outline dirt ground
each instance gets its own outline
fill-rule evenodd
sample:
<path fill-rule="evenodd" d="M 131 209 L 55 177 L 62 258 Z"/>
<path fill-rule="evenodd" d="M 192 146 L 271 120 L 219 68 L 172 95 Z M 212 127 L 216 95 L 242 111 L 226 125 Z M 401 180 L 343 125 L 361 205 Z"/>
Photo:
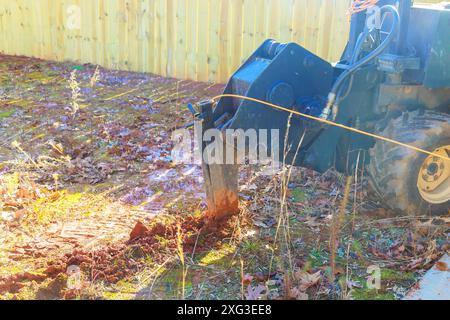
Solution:
<path fill-rule="evenodd" d="M 448 250 L 449 217 L 429 217 L 419 212 L 414 216 L 398 216 L 386 209 L 371 195 L 363 173 L 351 179 L 331 171 L 323 175 L 304 169 L 284 168 L 273 178 L 260 174 L 261 167 L 241 167 L 241 214 L 213 226 L 202 217 L 205 208 L 201 167 L 176 164 L 171 156 L 173 146 L 172 131 L 192 120 L 185 104 L 220 94 L 224 86 L 163 78 L 155 75 L 106 70 L 95 66 L 53 62 L 0 55 L 0 299 L 307 299 L 400 299 L 425 271 Z M 379 273 L 380 286 L 374 289 L 370 283 Z"/>

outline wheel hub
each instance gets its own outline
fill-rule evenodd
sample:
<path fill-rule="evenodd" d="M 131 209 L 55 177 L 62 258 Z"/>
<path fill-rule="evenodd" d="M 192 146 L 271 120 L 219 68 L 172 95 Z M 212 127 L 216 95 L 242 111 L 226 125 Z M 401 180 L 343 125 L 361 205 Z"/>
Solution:
<path fill-rule="evenodd" d="M 418 180 L 418 184 L 419 191 L 424 200 L 433 204 L 441 204 L 450 200 L 450 161 L 437 156 L 432 155 L 425 160 L 420 169 Z M 441 155 L 445 157 L 450 157 L 450 146 L 444 146 L 433 152 L 437 155 Z"/>

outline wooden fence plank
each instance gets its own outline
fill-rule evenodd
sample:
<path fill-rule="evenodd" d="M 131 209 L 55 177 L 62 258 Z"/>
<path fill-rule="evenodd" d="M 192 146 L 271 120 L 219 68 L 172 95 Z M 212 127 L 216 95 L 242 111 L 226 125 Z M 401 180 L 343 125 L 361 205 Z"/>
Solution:
<path fill-rule="evenodd" d="M 208 81 L 209 70 L 210 66 L 208 60 L 208 54 L 209 30 L 209 6 L 211 1 L 198 0 L 198 8 L 197 33 L 198 37 L 197 44 L 197 57 L 196 61 L 197 67 L 197 80 L 202 81 Z"/>
<path fill-rule="evenodd" d="M 207 51 L 208 71 L 208 76 L 207 80 L 210 82 L 214 82 L 218 80 L 219 72 L 220 55 L 219 51 L 220 43 L 219 44 L 221 23 L 220 18 L 221 18 L 220 13 L 220 0 L 211 0 L 209 8 L 209 35 Z"/>
<path fill-rule="evenodd" d="M 232 38 L 230 42 L 232 48 L 231 59 L 231 63 L 232 69 L 236 69 L 242 62 L 244 58 L 242 54 L 242 45 L 243 37 L 242 33 L 243 29 L 243 0 L 230 0 L 231 5 L 232 17 L 231 21 L 232 31 L 231 36 Z"/>
<path fill-rule="evenodd" d="M 198 75 L 197 72 L 197 53 L 198 19 L 198 12 L 197 8 L 198 4 L 198 0 L 188 0 L 187 7 L 187 22 L 186 26 L 187 42 L 187 78 L 190 79 L 197 80 Z"/>
<path fill-rule="evenodd" d="M 220 4 L 220 19 L 219 42 L 219 55 L 218 59 L 220 62 L 218 78 L 218 82 L 225 83 L 227 79 L 232 72 L 230 66 L 231 59 L 230 48 L 230 24 L 231 26 L 230 17 L 231 17 L 230 10 L 228 3 L 222 0 Z"/>
<path fill-rule="evenodd" d="M 186 68 L 187 54 L 186 56 L 187 42 L 186 38 L 187 34 L 187 7 L 189 0 L 179 0 L 177 4 L 176 21 L 176 38 L 175 53 L 174 57 L 175 61 L 175 77 L 181 79 L 186 78 Z"/>
<path fill-rule="evenodd" d="M 255 23 L 256 15 L 255 4 L 253 0 L 244 0 L 243 7 L 243 15 L 244 19 L 243 19 L 242 44 L 243 47 L 241 56 L 246 57 L 250 55 L 254 52 L 255 48 L 255 44 L 254 40 L 255 36 Z"/>

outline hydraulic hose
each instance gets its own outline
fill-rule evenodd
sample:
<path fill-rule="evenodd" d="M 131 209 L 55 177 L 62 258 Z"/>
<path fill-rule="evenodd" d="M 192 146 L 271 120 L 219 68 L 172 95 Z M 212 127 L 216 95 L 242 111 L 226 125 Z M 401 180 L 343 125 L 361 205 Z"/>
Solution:
<path fill-rule="evenodd" d="M 360 34 L 356 43 L 354 52 L 351 58 L 350 63 L 351 65 L 357 62 L 357 60 L 359 57 L 361 53 L 363 44 L 365 40 L 369 35 L 370 34 L 368 30 L 364 31 L 366 32 Z M 350 93 L 353 85 L 354 79 L 354 75 L 351 75 L 344 95 L 342 95 L 342 92 L 344 92 L 344 88 L 341 88 L 339 92 L 338 97 L 337 99 L 342 100 L 346 98 Z"/>
<path fill-rule="evenodd" d="M 361 36 L 359 36 L 355 46 L 354 52 L 351 58 L 350 65 L 352 65 L 359 61 L 358 60 L 358 59 L 361 53 L 364 42 L 366 39 L 370 34 L 369 30 L 365 30 L 364 32 L 359 35 Z"/>
<path fill-rule="evenodd" d="M 328 119 L 332 111 L 333 114 L 333 120 L 335 120 L 337 116 L 338 110 L 338 103 L 337 99 L 339 94 L 339 91 L 343 83 L 359 69 L 363 66 L 367 64 L 377 58 L 392 42 L 395 38 L 397 34 L 400 22 L 400 16 L 398 11 L 395 6 L 390 5 L 386 5 L 381 8 L 381 13 L 385 13 L 388 12 L 392 13 L 393 19 L 392 27 L 388 35 L 384 41 L 373 51 L 369 54 L 358 61 L 350 65 L 348 69 L 340 75 L 340 76 L 336 81 L 328 97 L 328 101 L 327 105 L 323 111 L 322 118 Z"/>

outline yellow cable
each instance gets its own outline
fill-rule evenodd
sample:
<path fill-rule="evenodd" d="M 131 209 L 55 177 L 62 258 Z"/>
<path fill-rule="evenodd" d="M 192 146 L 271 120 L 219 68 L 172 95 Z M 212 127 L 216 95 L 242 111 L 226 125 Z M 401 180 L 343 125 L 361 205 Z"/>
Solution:
<path fill-rule="evenodd" d="M 231 94 L 222 94 L 211 99 L 216 102 L 222 98 L 236 98 L 250 101 L 266 105 L 271 107 L 288 113 L 297 115 L 303 117 L 329 125 L 341 128 L 349 131 L 368 136 L 376 139 L 395 144 L 409 149 L 418 152 L 431 156 L 437 157 L 450 162 L 450 158 L 436 153 L 432 152 L 413 146 L 391 139 L 382 136 L 367 132 L 351 127 L 328 120 L 313 116 L 302 113 L 297 111 L 286 108 L 254 98 L 239 95 Z"/>

